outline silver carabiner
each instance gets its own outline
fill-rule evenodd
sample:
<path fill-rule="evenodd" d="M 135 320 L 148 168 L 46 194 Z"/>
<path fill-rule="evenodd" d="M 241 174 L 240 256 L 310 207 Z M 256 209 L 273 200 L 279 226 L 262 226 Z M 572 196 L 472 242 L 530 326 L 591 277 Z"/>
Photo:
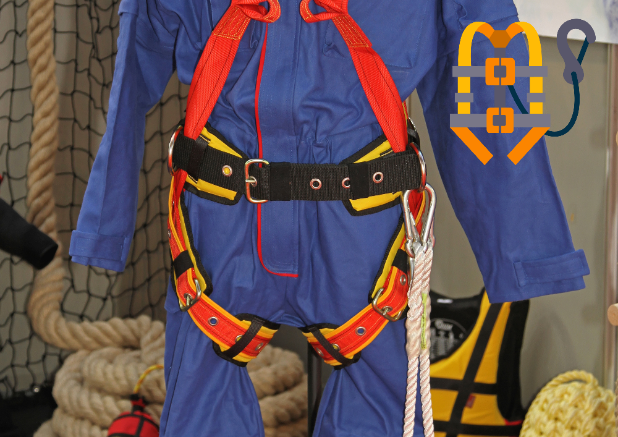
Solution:
<path fill-rule="evenodd" d="M 413 190 L 408 190 L 403 193 L 401 197 L 402 206 L 404 218 L 404 224 L 406 235 L 406 251 L 409 257 L 413 258 L 421 251 L 426 251 L 435 212 L 436 199 L 435 190 L 427 183 L 423 190 L 429 194 L 429 206 L 420 235 L 416 227 L 414 213 L 410 210 L 409 197 Z"/>

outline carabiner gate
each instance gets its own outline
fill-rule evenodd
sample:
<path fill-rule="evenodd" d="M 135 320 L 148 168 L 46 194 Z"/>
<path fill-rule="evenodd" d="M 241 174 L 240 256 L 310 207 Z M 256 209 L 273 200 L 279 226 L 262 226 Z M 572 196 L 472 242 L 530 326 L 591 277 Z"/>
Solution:
<path fill-rule="evenodd" d="M 436 198 L 435 191 L 428 183 L 423 190 L 429 194 L 429 206 L 420 235 L 417 230 L 414 215 L 410 208 L 409 197 L 413 190 L 408 190 L 403 193 L 401 197 L 402 206 L 404 218 L 404 224 L 406 235 L 406 252 L 410 258 L 414 258 L 421 251 L 425 253 L 432 228 L 435 211 Z"/>

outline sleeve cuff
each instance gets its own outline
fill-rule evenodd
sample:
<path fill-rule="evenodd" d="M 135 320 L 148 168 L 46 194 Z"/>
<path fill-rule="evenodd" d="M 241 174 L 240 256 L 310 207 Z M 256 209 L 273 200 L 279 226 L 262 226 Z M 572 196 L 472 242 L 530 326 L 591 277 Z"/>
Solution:
<path fill-rule="evenodd" d="M 505 292 L 500 292 L 496 289 L 494 293 L 489 293 L 491 303 L 511 302 L 528 299 L 536 297 L 567 292 L 585 288 L 583 277 L 591 273 L 583 250 L 578 250 L 567 254 L 539 260 L 514 262 L 513 266 L 517 283 L 515 289 Z"/>
<path fill-rule="evenodd" d="M 90 265 L 120 272 L 124 271 L 132 237 L 107 236 L 76 231 L 72 232 L 69 254 L 73 262 L 79 263 L 85 265 Z"/>

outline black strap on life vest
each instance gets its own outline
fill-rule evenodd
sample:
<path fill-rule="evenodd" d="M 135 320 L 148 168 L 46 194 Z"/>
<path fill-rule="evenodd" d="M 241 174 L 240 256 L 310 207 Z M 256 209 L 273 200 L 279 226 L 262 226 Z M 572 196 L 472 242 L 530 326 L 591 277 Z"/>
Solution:
<path fill-rule="evenodd" d="M 304 200 L 315 201 L 354 200 L 382 194 L 418 189 L 421 183 L 421 168 L 419 158 L 416 151 L 410 146 L 406 151 L 394 154 L 390 149 L 383 157 L 366 162 L 339 164 L 301 164 L 282 162 L 248 166 L 249 175 L 255 178 L 256 184 L 251 187 L 251 197 L 255 199 L 274 201 Z M 201 137 L 195 140 L 185 136 L 180 131 L 175 140 L 172 159 L 174 168 L 184 170 L 194 180 L 201 180 L 235 192 L 246 192 L 245 168 L 248 160 L 247 156 L 240 157 L 209 147 L 207 141 Z M 208 130 L 213 130 L 211 126 L 207 126 Z"/>
<path fill-rule="evenodd" d="M 452 390 L 458 392 L 449 421 L 434 421 L 435 432 L 446 432 L 446 437 L 456 437 L 460 435 L 499 436 L 518 436 L 521 429 L 521 424 L 513 425 L 473 425 L 461 423 L 464 410 L 471 395 L 475 394 L 497 394 L 497 384 L 490 384 L 476 383 L 475 379 L 483 358 L 488 343 L 501 310 L 503 304 L 494 304 L 489 307 L 462 380 L 458 380 L 443 378 L 431 378 L 431 388 Z"/>

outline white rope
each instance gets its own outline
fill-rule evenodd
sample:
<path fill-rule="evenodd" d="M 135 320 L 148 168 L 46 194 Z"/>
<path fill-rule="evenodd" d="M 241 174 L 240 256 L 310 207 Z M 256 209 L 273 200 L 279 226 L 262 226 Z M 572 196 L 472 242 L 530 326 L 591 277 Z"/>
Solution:
<path fill-rule="evenodd" d="M 430 386 L 430 343 L 431 339 L 430 328 L 430 322 L 431 302 L 429 294 L 430 288 L 430 275 L 433 257 L 433 245 L 429 242 L 426 254 L 427 273 L 425 278 L 423 278 L 422 295 L 425 305 L 425 313 L 424 332 L 420 334 L 425 336 L 425 343 L 421 349 L 420 364 L 420 371 L 421 399 L 424 433 L 425 437 L 434 437 L 434 430 L 432 404 Z"/>
<path fill-rule="evenodd" d="M 156 361 L 163 362 L 164 344 L 158 340 L 165 335 L 162 330 L 155 328 L 160 334 L 158 339 L 152 335 L 144 336 L 140 342 L 147 346 L 140 350 L 124 349 L 116 347 L 108 347 L 93 351 L 81 350 L 69 356 L 56 375 L 53 394 L 58 406 L 51 421 L 37 431 L 35 437 L 104 437 L 110 424 L 121 412 L 130 411 L 131 405 L 128 399 L 136 382 L 149 364 L 143 361 L 144 349 Z M 266 434 L 271 437 L 305 437 L 307 428 L 307 381 L 300 358 L 292 352 L 267 345 L 258 357 L 248 364 L 247 370 L 256 390 Z M 146 410 L 157 424 L 160 420 L 165 394 L 164 371 L 155 369 L 143 382 L 140 391 L 148 403 Z M 148 351 L 148 345 L 159 344 L 159 349 Z"/>
<path fill-rule="evenodd" d="M 414 427 L 417 392 L 417 382 L 420 366 L 420 384 L 423 424 L 425 432 L 425 437 L 433 437 L 434 433 L 429 379 L 429 313 L 430 309 L 429 298 L 429 284 L 433 255 L 433 248 L 430 241 L 425 252 L 420 251 L 415 258 L 415 267 L 411 285 L 408 291 L 408 303 L 409 309 L 406 321 L 406 349 L 408 360 L 407 382 L 403 433 L 403 437 L 412 437 L 414 433 Z M 425 316 L 424 331 L 422 332 L 421 321 Z M 421 336 L 424 336 L 424 346 L 421 350 Z M 425 308 L 423 304 L 423 294 L 427 303 Z"/>

